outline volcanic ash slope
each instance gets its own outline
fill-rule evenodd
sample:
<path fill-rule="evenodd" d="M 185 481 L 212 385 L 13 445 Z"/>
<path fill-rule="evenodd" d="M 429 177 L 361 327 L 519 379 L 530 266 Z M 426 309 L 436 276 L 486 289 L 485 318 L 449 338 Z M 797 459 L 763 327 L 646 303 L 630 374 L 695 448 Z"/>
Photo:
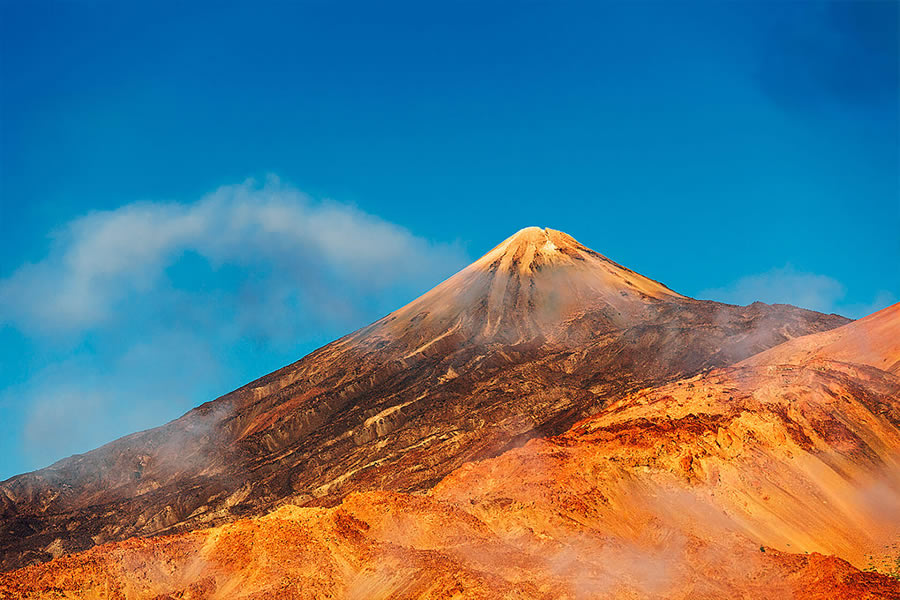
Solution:
<path fill-rule="evenodd" d="M 900 315 L 897 305 L 834 331 L 804 337 L 730 367 L 624 394 L 561 435 L 535 440 L 494 458 L 464 464 L 423 495 L 383 491 L 351 494 L 333 508 L 282 507 L 267 516 L 180 535 L 124 541 L 0 576 L 0 592 L 16 598 L 396 598 L 687 599 L 738 598 L 867 599 L 900 598 L 900 582 L 882 572 L 894 570 L 900 526 L 900 377 L 879 367 L 897 364 Z M 855 342 L 866 337 L 870 351 L 852 362 Z"/>

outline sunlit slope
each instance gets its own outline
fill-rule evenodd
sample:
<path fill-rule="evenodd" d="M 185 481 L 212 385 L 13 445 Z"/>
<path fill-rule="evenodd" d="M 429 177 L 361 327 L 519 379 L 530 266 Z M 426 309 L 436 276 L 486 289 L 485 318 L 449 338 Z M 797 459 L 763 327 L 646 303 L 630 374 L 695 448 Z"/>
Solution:
<path fill-rule="evenodd" d="M 366 600 L 409 599 L 536 599 L 547 600 L 669 598 L 683 599 L 764 598 L 876 600 L 900 597 L 897 582 L 883 575 L 861 572 L 840 559 L 814 554 L 785 554 L 769 548 L 764 552 L 732 534 L 720 532 L 711 540 L 648 528 L 645 535 L 633 534 L 626 538 L 599 532 L 576 521 L 560 526 L 559 510 L 570 514 L 572 507 L 558 506 L 550 514 L 542 507 L 495 506 L 493 512 L 519 513 L 521 523 L 539 525 L 539 533 L 498 531 L 459 507 L 427 496 L 371 492 L 349 496 L 339 507 L 328 509 L 285 507 L 268 516 L 174 536 L 127 540 L 0 576 L 0 597 L 27 600 L 42 598 L 214 599 L 251 598 L 257 599 L 316 600 L 323 598 Z"/>

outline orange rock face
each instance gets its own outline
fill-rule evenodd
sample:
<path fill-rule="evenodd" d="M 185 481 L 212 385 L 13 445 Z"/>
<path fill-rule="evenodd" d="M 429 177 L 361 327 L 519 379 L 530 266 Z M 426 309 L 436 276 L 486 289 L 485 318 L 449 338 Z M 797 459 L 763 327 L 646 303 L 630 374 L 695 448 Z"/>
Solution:
<path fill-rule="evenodd" d="M 427 492 L 414 494 L 380 491 L 350 494 L 332 509 L 285 505 L 266 516 L 173 536 L 127 540 L 0 575 L 0 598 L 550 598 L 684 599 L 729 598 L 867 599 L 900 598 L 900 582 L 890 575 L 900 540 L 900 379 L 880 356 L 900 334 L 899 313 L 888 311 L 835 330 L 788 342 L 785 346 L 740 364 L 624 394 L 560 435 L 535 440 L 495 457 L 462 465 Z M 857 364 L 835 337 L 857 340 L 868 335 L 874 350 Z"/>

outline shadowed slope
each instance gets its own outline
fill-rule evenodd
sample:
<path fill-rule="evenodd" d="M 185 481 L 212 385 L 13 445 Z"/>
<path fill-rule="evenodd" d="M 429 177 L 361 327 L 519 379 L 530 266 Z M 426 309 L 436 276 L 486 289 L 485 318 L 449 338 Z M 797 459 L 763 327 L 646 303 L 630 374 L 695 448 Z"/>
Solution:
<path fill-rule="evenodd" d="M 611 396 L 737 361 L 796 336 L 835 328 L 848 320 L 782 305 L 738 307 L 688 299 L 591 251 L 561 232 L 528 228 L 509 238 L 482 258 L 420 298 L 371 325 L 319 349 L 303 359 L 197 409 L 162 427 L 128 436 L 99 449 L 0 483 L 0 564 L 5 570 L 125 537 L 191 529 L 264 512 L 283 502 L 334 506 L 348 492 L 378 489 L 425 491 L 463 462 L 496 455 L 535 436 L 559 434 L 580 418 L 596 412 Z"/>

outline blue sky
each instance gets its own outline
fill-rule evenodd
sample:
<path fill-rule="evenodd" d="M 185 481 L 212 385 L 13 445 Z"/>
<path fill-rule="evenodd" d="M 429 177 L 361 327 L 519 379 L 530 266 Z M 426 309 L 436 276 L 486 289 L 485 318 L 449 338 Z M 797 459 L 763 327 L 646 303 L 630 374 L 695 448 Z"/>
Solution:
<path fill-rule="evenodd" d="M 564 230 L 591 247 L 687 295 L 740 303 L 781 301 L 856 317 L 900 299 L 900 190 L 898 184 L 897 2 L 345 3 L 216 3 L 44 2 L 0 2 L 0 480 L 176 417 L 191 407 L 298 358 L 326 341 L 369 322 L 424 291 L 523 226 L 538 225 Z"/>

